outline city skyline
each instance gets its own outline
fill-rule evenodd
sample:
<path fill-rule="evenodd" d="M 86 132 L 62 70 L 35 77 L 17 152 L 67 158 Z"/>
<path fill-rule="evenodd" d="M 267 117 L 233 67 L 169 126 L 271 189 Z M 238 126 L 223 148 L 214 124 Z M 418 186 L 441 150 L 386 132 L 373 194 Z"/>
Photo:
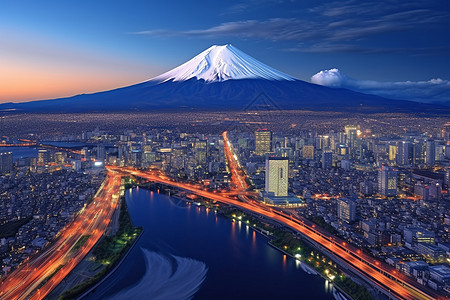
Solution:
<path fill-rule="evenodd" d="M 178 1 L 169 5 L 161 3 L 146 4 L 139 2 L 124 5 L 116 3 L 95 3 L 79 2 L 75 5 L 67 5 L 51 1 L 37 3 L 4 1 L 2 5 L 1 31 L 3 38 L 0 53 L 2 67 L 0 101 L 24 101 L 54 98 L 111 89 L 147 80 L 176 66 L 212 45 L 231 43 L 269 65 L 299 79 L 325 85 L 354 89 L 365 92 L 378 93 L 395 98 L 428 99 L 432 101 L 447 101 L 449 72 L 448 7 L 443 1 L 406 1 L 384 4 L 368 1 L 327 2 L 320 5 L 312 2 L 283 1 L 279 2 L 265 1 L 257 5 L 253 1 L 194 5 Z M 180 9 L 174 10 L 173 5 Z"/>

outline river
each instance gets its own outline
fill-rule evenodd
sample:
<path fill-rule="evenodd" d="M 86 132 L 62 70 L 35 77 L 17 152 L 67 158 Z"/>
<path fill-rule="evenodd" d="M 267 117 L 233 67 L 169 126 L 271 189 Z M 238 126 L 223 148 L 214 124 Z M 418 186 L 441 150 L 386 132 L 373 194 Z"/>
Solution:
<path fill-rule="evenodd" d="M 334 299 L 330 284 L 319 276 L 308 274 L 301 269 L 300 262 L 283 254 L 269 245 L 266 238 L 241 222 L 234 222 L 203 207 L 188 205 L 182 200 L 142 189 L 126 190 L 126 199 L 130 214 L 134 224 L 143 227 L 144 233 L 118 270 L 89 295 L 87 299 L 261 299 Z"/>

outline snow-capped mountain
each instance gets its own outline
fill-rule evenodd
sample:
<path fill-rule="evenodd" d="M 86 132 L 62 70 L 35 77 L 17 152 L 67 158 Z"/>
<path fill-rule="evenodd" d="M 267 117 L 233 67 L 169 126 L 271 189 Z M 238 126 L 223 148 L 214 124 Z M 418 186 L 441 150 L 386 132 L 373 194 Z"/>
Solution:
<path fill-rule="evenodd" d="M 19 103 L 10 103 L 0 104 L 0 111 L 17 112 L 85 112 L 128 111 L 183 110 L 243 110 L 276 109 L 363 112 L 363 113 L 384 112 L 406 112 L 411 111 L 436 113 L 440 111 L 449 113 L 449 107 L 401 100 L 393 100 L 343 89 L 325 87 L 302 81 L 269 67 L 230 45 L 212 46 L 187 62 L 161 75 L 141 83 L 113 90 L 90 94 L 83 94 L 67 98 Z"/>
<path fill-rule="evenodd" d="M 151 81 L 163 82 L 170 81 L 185 81 L 193 78 L 202 79 L 207 82 L 217 82 L 235 79 L 256 79 L 279 80 L 296 80 L 296 79 L 270 67 L 251 57 L 230 44 L 225 45 L 214 45 L 199 54 L 185 63 L 163 74 L 151 79 Z"/>

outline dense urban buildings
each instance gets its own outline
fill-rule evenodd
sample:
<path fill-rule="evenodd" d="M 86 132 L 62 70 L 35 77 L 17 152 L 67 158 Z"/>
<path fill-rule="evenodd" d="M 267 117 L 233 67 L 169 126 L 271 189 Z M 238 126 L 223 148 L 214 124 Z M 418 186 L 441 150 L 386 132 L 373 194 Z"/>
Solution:
<path fill-rule="evenodd" d="M 249 178 L 250 190 L 261 195 L 260 200 L 279 209 L 288 209 L 298 215 L 317 222 L 357 247 L 367 250 L 373 257 L 384 261 L 422 285 L 443 293 L 449 290 L 450 228 L 450 202 L 448 190 L 450 185 L 450 142 L 447 125 L 435 129 L 433 133 L 408 130 L 392 133 L 363 122 L 364 126 L 343 124 L 340 128 L 321 130 L 302 130 L 290 131 L 252 130 L 242 127 L 228 133 L 236 156 Z M 2 188 L 0 224 L 23 222 L 15 234 L 0 239 L 1 273 L 4 277 L 22 261 L 46 245 L 64 225 L 93 195 L 103 179 L 105 165 L 128 166 L 145 169 L 157 169 L 175 180 L 201 184 L 207 190 L 231 190 L 232 182 L 224 151 L 224 141 L 220 131 L 212 133 L 161 127 L 136 127 L 108 131 L 98 128 L 54 138 L 53 145 L 64 145 L 64 149 L 42 144 L 31 147 L 2 148 L 0 153 L 2 175 L 0 181 Z M 22 142 L 9 139 L 4 144 Z M 22 149 L 31 149 L 30 154 Z"/>

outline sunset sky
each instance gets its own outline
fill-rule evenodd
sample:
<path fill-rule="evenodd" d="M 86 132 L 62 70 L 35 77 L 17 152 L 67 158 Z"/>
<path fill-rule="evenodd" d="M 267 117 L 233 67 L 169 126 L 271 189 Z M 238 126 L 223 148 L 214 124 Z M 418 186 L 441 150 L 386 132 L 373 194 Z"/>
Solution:
<path fill-rule="evenodd" d="M 212 45 L 229 43 L 266 64 L 299 79 L 330 86 L 343 87 L 398 98 L 408 97 L 420 101 L 450 101 L 450 5 L 448 0 L 400 1 L 319 1 L 285 1 L 281 0 L 227 1 L 62 1 L 0 0 L 0 102 L 15 102 L 62 97 L 111 89 L 147 80 L 184 62 Z"/>

